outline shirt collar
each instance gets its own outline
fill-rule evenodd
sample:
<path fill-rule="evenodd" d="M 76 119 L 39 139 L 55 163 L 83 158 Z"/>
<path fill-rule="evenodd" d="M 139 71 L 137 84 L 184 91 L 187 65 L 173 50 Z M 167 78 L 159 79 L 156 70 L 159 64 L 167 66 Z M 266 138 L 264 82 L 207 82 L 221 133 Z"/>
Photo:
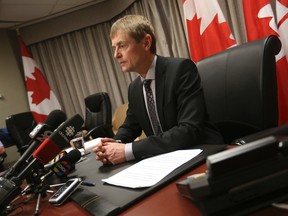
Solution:
<path fill-rule="evenodd" d="M 150 79 L 155 80 L 155 72 L 157 57 L 157 55 L 155 55 L 155 56 L 152 63 L 151 64 L 146 75 L 146 78 L 145 79 Z M 144 78 L 140 76 L 141 78 L 141 82 L 142 80 L 143 82 Z"/>

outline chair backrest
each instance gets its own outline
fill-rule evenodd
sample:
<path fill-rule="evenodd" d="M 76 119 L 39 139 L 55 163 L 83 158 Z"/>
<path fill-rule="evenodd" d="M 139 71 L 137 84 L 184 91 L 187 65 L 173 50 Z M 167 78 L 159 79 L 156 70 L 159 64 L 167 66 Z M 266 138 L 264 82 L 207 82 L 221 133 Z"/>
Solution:
<path fill-rule="evenodd" d="M 26 150 L 29 145 L 31 138 L 29 135 L 31 131 L 35 128 L 36 124 L 32 112 L 28 111 L 29 112 L 26 112 L 15 114 L 8 116 L 5 120 L 7 129 L 10 136 L 13 140 L 18 149 L 18 152 L 21 154 Z"/>
<path fill-rule="evenodd" d="M 123 123 L 126 117 L 126 113 L 128 108 L 128 104 L 126 103 L 121 105 L 116 108 L 112 118 L 113 131 L 115 135 L 116 134 L 119 128 Z"/>
<path fill-rule="evenodd" d="M 112 118 L 113 133 L 116 134 L 121 125 L 124 123 L 126 117 L 126 113 L 128 108 L 128 103 L 126 103 L 121 105 L 116 108 Z M 144 132 L 142 130 L 142 134 L 134 140 L 138 140 L 141 139 L 146 138 L 146 136 Z"/>
<path fill-rule="evenodd" d="M 276 70 L 275 55 L 278 54 L 281 48 L 281 43 L 278 37 L 272 35 L 265 38 L 233 47 L 224 51 L 199 61 L 197 65 L 203 85 L 204 93 L 207 107 L 210 118 L 216 125 L 224 137 L 226 143 L 230 143 L 233 140 L 239 137 L 248 135 L 265 129 L 277 126 L 278 122 L 278 110 Z"/>
<path fill-rule="evenodd" d="M 103 125 L 109 124 L 110 126 L 112 123 L 112 115 L 111 102 L 108 93 L 104 92 L 100 92 L 88 96 L 84 99 L 86 110 L 85 123 L 84 124 L 85 129 L 89 131 L 98 126 Z"/>

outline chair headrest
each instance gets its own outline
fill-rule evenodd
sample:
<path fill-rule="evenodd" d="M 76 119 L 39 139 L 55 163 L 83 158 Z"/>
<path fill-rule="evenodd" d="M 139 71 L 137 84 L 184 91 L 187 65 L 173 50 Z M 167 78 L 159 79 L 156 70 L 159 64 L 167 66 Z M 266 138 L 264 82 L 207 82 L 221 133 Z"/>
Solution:
<path fill-rule="evenodd" d="M 86 108 L 87 108 L 92 112 L 98 112 L 102 110 L 102 105 L 107 101 L 108 95 L 106 92 L 100 92 L 88 96 L 84 99 Z"/>

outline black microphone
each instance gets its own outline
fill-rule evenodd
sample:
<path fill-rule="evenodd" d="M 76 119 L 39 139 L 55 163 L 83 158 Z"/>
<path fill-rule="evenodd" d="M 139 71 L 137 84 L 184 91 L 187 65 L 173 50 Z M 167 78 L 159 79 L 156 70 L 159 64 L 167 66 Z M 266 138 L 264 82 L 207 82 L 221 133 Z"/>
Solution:
<path fill-rule="evenodd" d="M 0 177 L 0 215 L 7 215 L 6 210 L 7 205 L 16 197 L 21 193 L 21 187 L 16 185 L 13 181 L 10 180 L 3 177 Z"/>
<path fill-rule="evenodd" d="M 27 164 L 32 154 L 46 138 L 48 138 L 57 127 L 67 119 L 66 115 L 63 111 L 59 110 L 55 110 L 51 112 L 50 112 L 45 122 L 46 123 L 40 123 L 31 131 L 29 135 L 32 139 L 27 149 L 17 161 L 15 162 L 13 166 L 9 168 L 6 172 L 4 177 L 9 179 L 13 176 L 14 176 L 20 173 Z"/>
<path fill-rule="evenodd" d="M 48 167 L 50 170 L 51 171 L 46 174 L 45 174 L 44 178 L 48 178 L 46 177 L 49 176 L 55 173 L 58 177 L 62 178 L 63 177 L 67 177 L 67 175 L 71 173 L 75 168 L 75 164 L 80 160 L 81 156 L 81 152 L 77 149 L 73 149 L 68 153 L 65 151 L 62 152 L 55 157 L 49 164 L 45 165 L 46 169 Z"/>
<path fill-rule="evenodd" d="M 76 114 L 71 118 L 67 120 L 63 123 L 47 138 L 44 141 L 39 147 L 33 154 L 33 159 L 24 169 L 21 173 L 16 176 L 12 177 L 11 180 L 0 177 L 0 183 L 2 182 L 0 189 L 0 212 L 20 193 L 19 189 L 23 179 L 30 175 L 33 171 L 37 170 L 42 166 L 47 163 L 51 160 L 65 148 L 70 146 L 69 142 L 75 135 L 79 131 L 80 131 L 84 121 L 80 115 Z"/>
<path fill-rule="evenodd" d="M 50 127 L 54 130 L 61 124 L 65 121 L 66 121 L 67 117 L 65 113 L 61 110 L 54 110 L 48 114 L 46 121 L 45 119 L 44 125 L 46 125 Z M 29 135 L 32 139 L 37 140 L 41 143 L 48 137 L 52 134 L 53 131 L 48 131 L 41 129 L 43 128 L 43 124 L 40 123 L 31 131 Z M 41 132 L 42 130 L 42 134 Z"/>
<path fill-rule="evenodd" d="M 43 143 L 34 151 L 32 160 L 19 175 L 12 177 L 12 181 L 14 181 L 17 185 L 21 184 L 23 179 L 28 175 L 28 173 L 34 169 L 38 169 L 39 167 L 44 165 L 48 163 L 54 158 L 65 148 L 70 147 L 69 141 L 75 136 L 78 131 L 80 131 L 84 121 L 80 115 L 76 114 L 71 118 L 67 120 L 58 127 L 49 137 L 45 139 Z"/>

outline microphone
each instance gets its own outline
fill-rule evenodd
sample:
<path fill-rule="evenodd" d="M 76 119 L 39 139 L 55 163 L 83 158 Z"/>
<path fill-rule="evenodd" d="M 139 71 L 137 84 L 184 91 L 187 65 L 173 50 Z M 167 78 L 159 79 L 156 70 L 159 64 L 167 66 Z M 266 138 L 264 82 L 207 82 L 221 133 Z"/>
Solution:
<path fill-rule="evenodd" d="M 50 173 L 46 174 L 45 176 L 55 173 L 58 177 L 65 177 L 75 169 L 75 164 L 80 160 L 81 156 L 81 152 L 77 149 L 73 149 L 68 153 L 65 151 L 62 152 L 55 157 L 48 165 L 48 166 L 50 169 Z"/>
<path fill-rule="evenodd" d="M 0 191 L 0 212 L 3 211 L 10 202 L 19 194 L 21 189 L 20 186 L 22 184 L 22 180 L 28 176 L 34 171 L 45 164 L 46 164 L 56 156 L 63 149 L 70 146 L 69 143 L 70 141 L 81 128 L 84 121 L 80 115 L 76 114 L 71 118 L 62 123 L 49 137 L 44 140 L 44 141 L 39 147 L 33 154 L 33 160 L 26 166 L 22 172 L 16 176 L 12 177 L 11 180 L 0 177 L 0 186 L 1 184 Z"/>
<path fill-rule="evenodd" d="M 40 123 L 31 131 L 29 135 L 32 139 L 30 143 L 29 142 L 29 146 L 19 159 L 15 162 L 13 166 L 9 168 L 4 177 L 9 179 L 13 176 L 17 175 L 22 169 L 23 171 L 23 167 L 27 165 L 27 161 L 31 155 L 39 146 L 45 139 L 49 137 L 56 128 L 67 119 L 66 115 L 63 111 L 59 110 L 55 110 L 51 112 L 50 112 L 45 122 L 46 123 Z"/>
<path fill-rule="evenodd" d="M 32 139 L 37 140 L 40 142 L 42 142 L 53 133 L 51 131 L 47 131 L 42 129 L 44 125 L 46 125 L 50 127 L 54 130 L 67 119 L 67 117 L 65 113 L 61 110 L 52 110 L 54 111 L 50 112 L 44 123 L 46 124 L 39 124 L 31 131 L 29 135 Z M 41 132 L 42 130 L 42 134 Z"/>
<path fill-rule="evenodd" d="M 13 181 L 10 180 L 3 177 L 0 177 L 0 186 L 1 184 L 0 191 L 0 215 L 7 215 L 7 213 L 5 211 L 7 206 L 14 198 L 15 197 L 21 193 L 21 187 L 16 185 Z"/>
<path fill-rule="evenodd" d="M 27 165 L 21 173 L 16 176 L 12 178 L 16 185 L 21 185 L 22 181 L 33 169 L 37 169 L 50 161 L 65 148 L 70 146 L 69 142 L 81 128 L 84 122 L 82 118 L 78 113 L 71 118 L 67 120 L 63 123 L 47 138 L 44 141 L 34 152 L 32 161 Z"/>

